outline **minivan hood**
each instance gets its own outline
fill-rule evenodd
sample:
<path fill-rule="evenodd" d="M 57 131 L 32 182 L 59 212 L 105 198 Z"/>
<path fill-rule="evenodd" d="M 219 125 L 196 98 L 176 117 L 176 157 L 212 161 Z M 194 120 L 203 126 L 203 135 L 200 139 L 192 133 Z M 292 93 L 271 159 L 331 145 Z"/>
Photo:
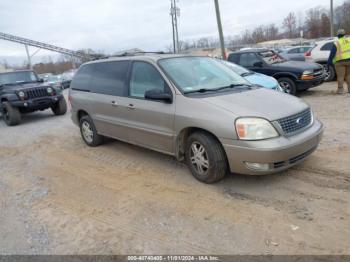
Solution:
<path fill-rule="evenodd" d="M 322 68 L 322 66 L 316 63 L 311 62 L 297 61 L 286 61 L 284 62 L 272 64 L 272 66 L 278 68 L 286 70 L 294 70 L 298 69 L 302 72 L 308 70 L 317 70 Z"/>
<path fill-rule="evenodd" d="M 202 101 L 212 104 L 218 107 L 231 112 L 237 117 L 260 117 L 272 121 L 298 113 L 309 107 L 308 105 L 301 100 L 293 96 L 283 93 L 264 88 L 257 89 L 244 92 L 228 94 L 224 94 L 216 96 L 202 98 Z"/>

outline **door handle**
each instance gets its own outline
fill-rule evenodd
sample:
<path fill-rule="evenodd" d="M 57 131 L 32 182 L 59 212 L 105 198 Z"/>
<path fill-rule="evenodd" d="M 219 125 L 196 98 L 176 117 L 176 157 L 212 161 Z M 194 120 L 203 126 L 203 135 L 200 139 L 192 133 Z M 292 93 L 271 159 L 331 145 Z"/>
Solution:
<path fill-rule="evenodd" d="M 126 107 L 129 109 L 132 110 L 136 109 L 135 108 L 134 104 L 130 104 Z"/>
<path fill-rule="evenodd" d="M 114 106 L 118 106 L 118 103 L 115 101 L 111 101 L 111 105 Z"/>

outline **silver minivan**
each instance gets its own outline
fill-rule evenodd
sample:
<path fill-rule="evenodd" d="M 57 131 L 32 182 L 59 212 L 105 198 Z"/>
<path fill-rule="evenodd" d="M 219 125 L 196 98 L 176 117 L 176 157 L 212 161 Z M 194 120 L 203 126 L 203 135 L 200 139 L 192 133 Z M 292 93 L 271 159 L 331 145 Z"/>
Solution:
<path fill-rule="evenodd" d="M 206 183 L 212 183 L 221 180 L 228 172 L 255 175 L 269 174 L 279 172 L 303 161 L 317 148 L 323 134 L 323 126 L 313 115 L 311 108 L 301 100 L 293 96 L 254 86 L 220 62 L 208 57 L 157 54 L 115 57 L 88 62 L 81 66 L 72 81 L 69 96 L 72 108 L 71 112 L 73 122 L 79 126 L 83 140 L 90 146 L 99 146 L 106 136 L 144 147 L 174 156 L 180 161 L 185 161 L 195 178 Z"/>

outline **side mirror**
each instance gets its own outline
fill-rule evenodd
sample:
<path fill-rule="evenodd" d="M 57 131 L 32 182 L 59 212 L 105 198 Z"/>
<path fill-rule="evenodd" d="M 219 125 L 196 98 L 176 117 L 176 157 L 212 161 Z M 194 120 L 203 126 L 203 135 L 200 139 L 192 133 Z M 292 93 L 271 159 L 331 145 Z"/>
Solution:
<path fill-rule="evenodd" d="M 262 61 L 258 61 L 260 62 L 256 62 L 252 65 L 255 67 L 263 67 L 263 65 L 264 65 Z"/>
<path fill-rule="evenodd" d="M 165 94 L 163 90 L 156 89 L 152 89 L 154 90 L 149 90 L 145 92 L 145 99 L 160 101 L 163 101 L 167 103 L 172 103 L 172 96 L 170 94 L 166 93 Z"/>
<path fill-rule="evenodd" d="M 38 81 L 38 82 L 43 83 L 44 83 L 44 79 L 40 78 Z"/>

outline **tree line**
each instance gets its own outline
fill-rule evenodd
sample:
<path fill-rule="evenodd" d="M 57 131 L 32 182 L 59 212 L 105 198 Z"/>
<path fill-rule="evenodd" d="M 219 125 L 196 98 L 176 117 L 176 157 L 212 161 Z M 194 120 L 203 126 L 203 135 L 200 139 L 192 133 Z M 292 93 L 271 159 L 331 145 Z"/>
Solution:
<path fill-rule="evenodd" d="M 330 15 L 330 10 L 321 6 L 317 6 L 308 10 L 304 13 L 300 12 L 291 12 L 285 17 L 280 26 L 273 23 L 266 25 L 260 25 L 250 30 L 246 30 L 238 35 L 230 35 L 230 29 L 226 28 L 228 35 L 225 39 L 225 43 L 227 47 L 240 46 L 240 45 L 255 44 L 261 42 L 286 38 L 299 38 L 301 30 L 303 33 L 303 38 L 309 39 L 313 39 L 331 36 L 330 27 L 331 22 Z M 346 0 L 340 5 L 334 8 L 334 27 L 335 31 L 340 28 L 345 29 L 350 35 L 350 0 Z M 185 50 L 193 48 L 210 48 L 219 47 L 219 39 L 212 37 L 201 37 L 203 38 L 179 41 L 179 50 Z M 172 51 L 172 46 L 170 45 L 165 48 L 169 51 Z"/>

